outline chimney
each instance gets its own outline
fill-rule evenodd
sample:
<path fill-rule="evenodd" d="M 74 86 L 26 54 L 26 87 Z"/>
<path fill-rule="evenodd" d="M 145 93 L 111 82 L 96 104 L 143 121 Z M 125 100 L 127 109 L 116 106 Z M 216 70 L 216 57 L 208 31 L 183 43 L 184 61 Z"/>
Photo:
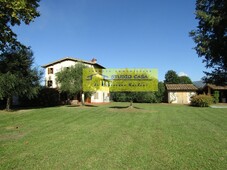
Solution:
<path fill-rule="evenodd" d="M 92 58 L 91 62 L 93 63 L 97 63 L 97 59 L 93 58 Z"/>

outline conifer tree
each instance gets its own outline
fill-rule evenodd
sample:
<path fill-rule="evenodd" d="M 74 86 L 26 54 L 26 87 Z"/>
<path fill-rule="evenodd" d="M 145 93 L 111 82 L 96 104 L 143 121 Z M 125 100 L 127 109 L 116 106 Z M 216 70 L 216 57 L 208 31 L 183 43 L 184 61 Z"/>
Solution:
<path fill-rule="evenodd" d="M 205 72 L 206 76 L 204 80 L 210 83 L 214 83 L 218 85 L 227 85 L 227 0 L 196 0 L 196 18 L 198 21 L 198 25 L 196 29 L 191 31 L 190 34 L 196 44 L 195 49 L 199 57 L 203 57 L 203 61 L 206 65 L 206 68 L 211 69 L 211 72 Z"/>

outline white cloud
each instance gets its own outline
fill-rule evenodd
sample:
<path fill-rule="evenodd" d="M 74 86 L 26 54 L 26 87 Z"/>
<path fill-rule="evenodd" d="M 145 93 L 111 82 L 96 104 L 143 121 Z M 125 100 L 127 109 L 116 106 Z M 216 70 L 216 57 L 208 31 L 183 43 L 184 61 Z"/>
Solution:
<path fill-rule="evenodd" d="M 187 74 L 183 72 L 179 72 L 178 75 L 178 76 L 182 77 L 180 76 L 189 76 Z"/>

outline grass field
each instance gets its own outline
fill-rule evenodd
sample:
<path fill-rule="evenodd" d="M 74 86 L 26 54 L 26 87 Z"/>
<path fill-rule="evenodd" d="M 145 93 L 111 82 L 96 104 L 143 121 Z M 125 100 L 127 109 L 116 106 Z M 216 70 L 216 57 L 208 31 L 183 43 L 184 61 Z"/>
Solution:
<path fill-rule="evenodd" d="M 127 103 L 113 103 L 107 105 L 76 107 L 58 107 L 26 110 L 22 110 L 8 113 L 0 110 L 0 169 L 108 169 L 181 169 L 185 170 L 190 169 L 227 169 L 227 109 L 205 108 L 198 108 L 181 105 L 155 104 L 133 104 L 137 108 L 131 109 L 126 108 Z"/>

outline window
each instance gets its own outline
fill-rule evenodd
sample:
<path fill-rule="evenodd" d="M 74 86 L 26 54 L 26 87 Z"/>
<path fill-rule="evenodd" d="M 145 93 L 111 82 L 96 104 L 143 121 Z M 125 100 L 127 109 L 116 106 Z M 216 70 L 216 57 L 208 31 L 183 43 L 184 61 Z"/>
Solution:
<path fill-rule="evenodd" d="M 53 68 L 48 68 L 48 74 L 53 74 L 54 72 L 53 73 Z"/>
<path fill-rule="evenodd" d="M 47 82 L 47 86 L 50 87 L 52 87 L 53 83 L 52 80 L 48 80 Z"/>

